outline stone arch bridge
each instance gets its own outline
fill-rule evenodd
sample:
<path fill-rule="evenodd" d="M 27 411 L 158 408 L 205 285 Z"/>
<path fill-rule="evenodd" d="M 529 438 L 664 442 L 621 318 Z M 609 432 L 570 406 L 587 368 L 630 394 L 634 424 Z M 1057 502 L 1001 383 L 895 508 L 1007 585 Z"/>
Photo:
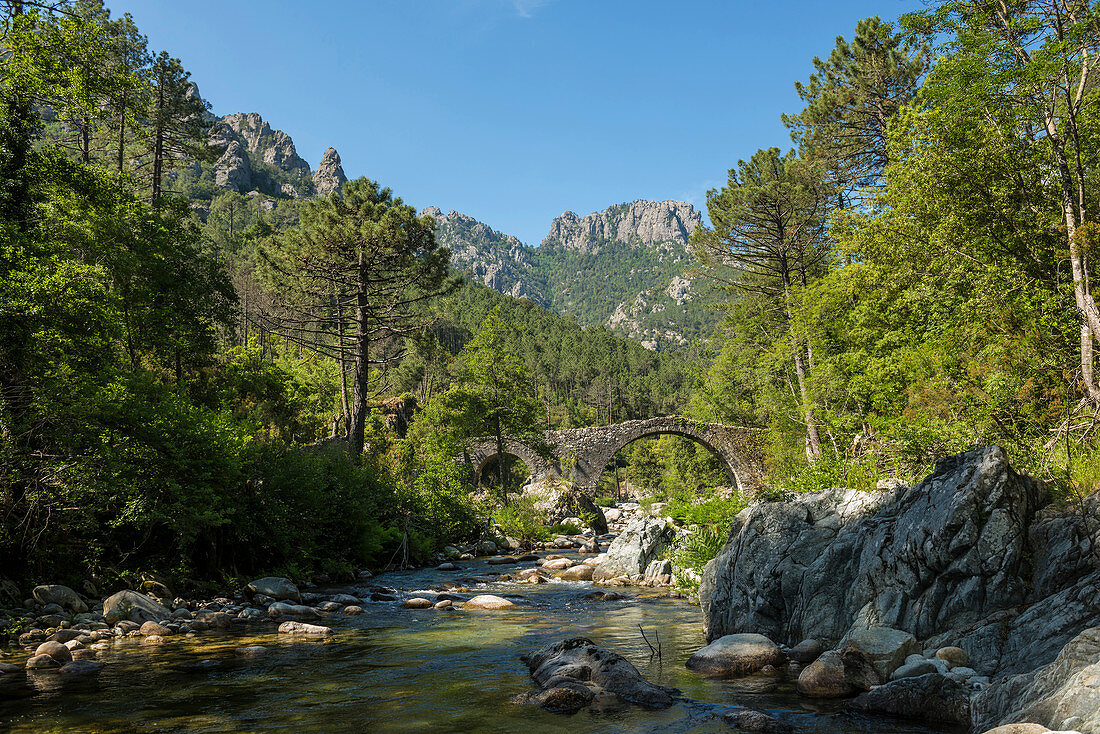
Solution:
<path fill-rule="evenodd" d="M 760 476 L 759 452 L 751 429 L 699 422 L 676 416 L 627 421 L 611 425 L 545 432 L 543 441 L 549 449 L 549 458 L 532 443 L 510 438 L 505 438 L 505 452 L 523 461 L 531 472 L 532 478 L 562 477 L 571 479 L 576 487 L 592 495 L 604 469 L 619 450 L 639 439 L 668 434 L 689 438 L 709 449 L 718 457 L 732 485 L 747 491 L 756 487 Z M 480 480 L 482 474 L 496 454 L 495 439 L 475 439 L 467 445 L 466 456 L 472 466 L 475 481 Z"/>

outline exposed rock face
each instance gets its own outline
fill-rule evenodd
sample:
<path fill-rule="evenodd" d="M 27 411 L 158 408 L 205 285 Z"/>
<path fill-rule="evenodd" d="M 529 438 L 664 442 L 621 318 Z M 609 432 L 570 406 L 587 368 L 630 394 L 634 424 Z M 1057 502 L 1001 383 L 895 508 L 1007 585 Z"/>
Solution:
<path fill-rule="evenodd" d="M 420 216 L 431 216 L 435 219 L 437 241 L 452 252 L 451 263 L 458 269 L 466 272 L 475 279 L 496 291 L 519 298 L 526 298 L 542 306 L 547 305 L 545 291 L 535 270 L 531 250 L 514 236 L 506 235 L 471 217 L 452 210 L 445 215 L 437 206 L 421 210 Z"/>
<path fill-rule="evenodd" d="M 590 639 L 574 638 L 561 641 L 523 657 L 539 690 L 527 699 L 554 711 L 569 712 L 576 711 L 593 702 L 605 703 L 616 699 L 648 708 L 668 708 L 680 694 L 678 690 L 648 683 L 630 662 L 618 654 L 598 647 Z"/>
<path fill-rule="evenodd" d="M 980 692 L 973 702 L 973 717 L 975 726 L 981 728 L 1005 721 L 1038 723 L 1054 729 L 1074 729 L 1088 733 L 1100 732 L 1100 626 L 1083 631 L 1064 647 L 1053 662 L 1033 672 L 1010 677 L 1000 685 L 990 687 Z"/>
<path fill-rule="evenodd" d="M 273 128 L 257 113 L 235 113 L 216 120 L 208 136 L 208 145 L 224 150 L 214 166 L 215 185 L 240 193 L 261 192 L 270 196 L 297 198 L 315 195 L 315 176 L 308 164 L 298 154 L 292 139 L 287 133 Z M 343 175 L 338 156 L 330 147 L 318 169 L 322 182 L 327 186 Z"/>
<path fill-rule="evenodd" d="M 701 597 L 709 638 L 737 631 L 755 631 L 792 642 L 808 637 L 839 639 L 853 626 L 882 626 L 903 630 L 923 639 L 946 630 L 963 627 L 1024 602 L 1028 595 L 1027 530 L 1047 496 L 1036 481 L 1013 473 L 1002 448 L 979 449 L 939 462 L 934 474 L 917 486 L 870 494 L 851 490 L 826 490 L 784 502 L 755 504 L 738 515 L 725 548 L 707 567 Z"/>
<path fill-rule="evenodd" d="M 619 205 L 581 217 L 570 211 L 565 212 L 553 221 L 542 246 L 558 246 L 583 253 L 596 253 L 603 242 L 616 242 L 632 245 L 651 245 L 674 242 L 682 250 L 686 250 L 689 238 L 701 221 L 701 215 L 688 203 L 676 201 L 653 201 L 637 200 L 631 203 Z"/>
<path fill-rule="evenodd" d="M 663 519 L 651 518 L 641 518 L 630 526 L 609 545 L 606 558 L 596 569 L 593 577 L 595 581 L 607 580 L 621 576 L 640 576 L 645 573 L 647 567 L 675 537 L 675 529 Z"/>
<path fill-rule="evenodd" d="M 1087 716 L 1066 713 L 1091 704 L 1100 683 L 1096 652 L 1083 653 L 1093 642 L 1085 630 L 1100 626 L 1100 522 L 1096 494 L 1075 511 L 1056 510 L 1040 483 L 1013 472 L 1002 449 L 989 446 L 940 461 L 932 475 L 915 487 L 897 487 L 870 494 L 833 489 L 780 502 L 755 504 L 736 517 L 726 548 L 707 566 L 699 595 L 709 640 L 737 632 L 757 632 L 790 643 L 812 636 L 835 642 L 852 631 L 881 625 L 914 634 L 923 649 L 962 648 L 973 669 L 993 679 L 976 700 L 974 717 L 979 731 L 1000 724 L 1027 721 L 1090 732 Z M 887 684 L 913 686 L 912 677 Z"/>
<path fill-rule="evenodd" d="M 348 180 L 343 170 L 338 152 L 334 148 L 328 147 L 323 155 L 318 167 L 312 174 L 314 185 L 317 195 L 326 196 L 340 189 L 344 183 Z"/>
<path fill-rule="evenodd" d="M 310 171 L 309 165 L 299 157 L 293 142 L 289 135 L 280 130 L 274 129 L 256 113 L 237 113 L 223 117 L 219 124 L 229 127 L 243 143 L 250 154 L 257 155 L 266 163 L 288 171 L 294 170 L 308 175 Z"/>

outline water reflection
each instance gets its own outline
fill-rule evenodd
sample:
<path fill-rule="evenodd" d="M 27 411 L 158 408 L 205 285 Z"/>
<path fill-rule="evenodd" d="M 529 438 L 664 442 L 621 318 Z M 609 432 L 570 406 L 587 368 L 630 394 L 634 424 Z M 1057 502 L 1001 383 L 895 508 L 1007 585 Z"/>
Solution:
<path fill-rule="evenodd" d="M 436 588 L 459 575 L 483 578 L 470 591 L 511 596 L 518 606 L 500 611 L 402 610 L 397 602 L 364 603 L 365 613 L 354 617 L 331 616 L 325 621 L 339 632 L 328 641 L 280 637 L 271 625 L 247 628 L 253 634 L 171 639 L 163 645 L 143 645 L 132 639 L 120 640 L 98 658 L 109 664 L 97 677 L 70 682 L 51 672 L 0 682 L 0 727 L 16 732 L 247 732 L 292 730 L 338 732 L 561 732 L 730 732 L 719 715 L 733 706 L 751 707 L 779 716 L 801 732 L 840 733 L 868 732 L 921 733 L 944 731 L 848 714 L 836 703 L 811 703 L 794 695 L 791 685 L 764 678 L 729 681 L 702 678 L 683 667 L 689 655 L 704 644 L 698 609 L 686 602 L 659 597 L 653 590 L 629 589 L 619 601 L 581 598 L 592 589 L 588 582 L 532 584 L 493 581 L 487 574 L 511 569 L 470 561 L 461 572 L 416 571 L 384 575 L 376 581 L 400 590 Z M 608 713 L 583 712 L 568 717 L 510 703 L 513 696 L 530 688 L 529 677 L 519 655 L 568 636 L 585 636 L 629 658 L 652 682 L 677 687 L 691 700 L 663 712 L 634 708 Z M 644 629 L 652 644 L 660 636 L 661 657 L 654 655 L 638 629 Z M 266 646 L 264 653 L 242 654 L 239 647 Z"/>

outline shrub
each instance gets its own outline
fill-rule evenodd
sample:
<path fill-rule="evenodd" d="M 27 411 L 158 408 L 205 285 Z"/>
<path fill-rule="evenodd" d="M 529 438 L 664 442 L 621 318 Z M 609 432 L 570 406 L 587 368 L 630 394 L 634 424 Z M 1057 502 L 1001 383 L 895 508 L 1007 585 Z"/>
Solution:
<path fill-rule="evenodd" d="M 525 544 L 529 544 L 537 540 L 544 540 L 550 537 L 545 525 L 545 520 L 541 513 L 536 509 L 534 499 L 530 497 L 520 496 L 513 499 L 510 505 L 496 511 L 493 516 L 506 535 L 516 539 Z"/>

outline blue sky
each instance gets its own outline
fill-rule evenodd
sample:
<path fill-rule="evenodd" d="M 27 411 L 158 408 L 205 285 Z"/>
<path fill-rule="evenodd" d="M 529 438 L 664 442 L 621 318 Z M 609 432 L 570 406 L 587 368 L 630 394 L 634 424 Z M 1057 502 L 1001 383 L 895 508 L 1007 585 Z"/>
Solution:
<path fill-rule="evenodd" d="M 637 198 L 686 200 L 703 209 L 706 189 L 725 183 L 727 170 L 762 147 L 791 145 L 779 113 L 802 108 L 792 83 L 809 76 L 813 56 L 829 54 L 838 33 L 850 38 L 857 20 L 875 14 L 889 20 L 922 6 L 915 0 L 836 0 L 832 2 L 755 2 L 615 0 L 248 0 L 106 0 L 114 15 L 131 12 L 153 48 L 180 57 L 216 113 L 255 112 L 293 137 L 300 155 L 314 167 L 329 144 L 339 150 L 347 175 L 375 178 L 417 208 L 432 205 L 462 211 L 530 244 L 539 244 L 554 217 L 567 209 L 583 214 Z"/>

